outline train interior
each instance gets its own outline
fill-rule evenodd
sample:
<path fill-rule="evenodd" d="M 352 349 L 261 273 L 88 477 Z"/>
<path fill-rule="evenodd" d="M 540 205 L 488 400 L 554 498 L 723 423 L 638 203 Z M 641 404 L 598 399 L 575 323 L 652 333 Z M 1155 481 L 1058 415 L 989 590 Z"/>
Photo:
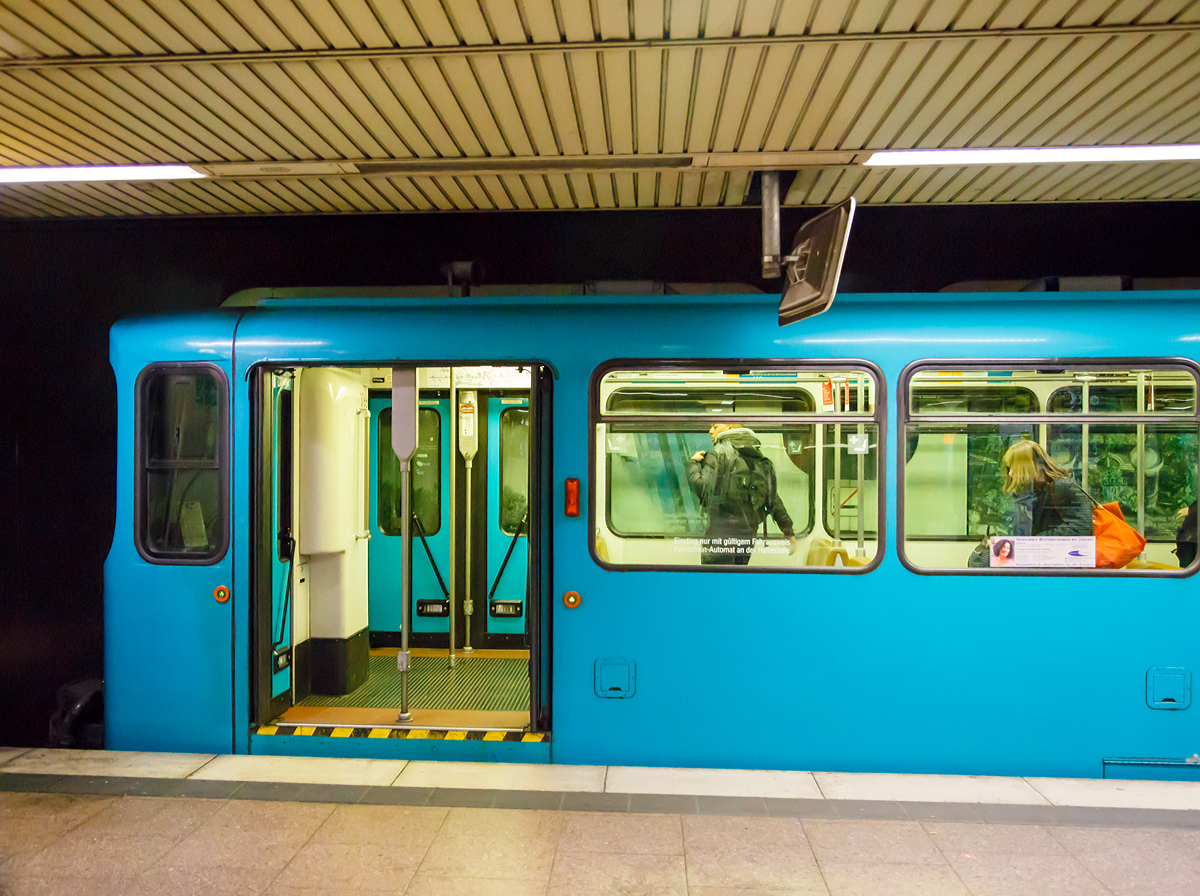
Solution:
<path fill-rule="evenodd" d="M 400 670 L 405 575 L 401 463 L 393 448 L 393 367 L 302 367 L 264 371 L 261 392 L 263 470 L 270 463 L 270 514 L 260 515 L 261 557 L 271 557 L 259 579 L 258 720 L 302 726 L 405 727 L 507 731 L 529 730 L 537 722 L 531 718 L 531 638 L 537 637 L 529 608 L 529 520 L 531 367 L 474 366 L 416 369 L 416 450 L 411 460 L 410 511 L 411 588 L 408 673 Z"/>

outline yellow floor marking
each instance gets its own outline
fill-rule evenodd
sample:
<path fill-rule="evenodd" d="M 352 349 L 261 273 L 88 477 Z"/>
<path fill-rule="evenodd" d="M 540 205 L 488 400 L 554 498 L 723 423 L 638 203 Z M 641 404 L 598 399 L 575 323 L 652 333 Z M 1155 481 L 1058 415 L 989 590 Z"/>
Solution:
<path fill-rule="evenodd" d="M 429 730 L 423 729 L 408 729 L 408 739 L 428 739 L 430 734 Z"/>
<path fill-rule="evenodd" d="M 344 727 L 339 728 L 336 728 L 332 731 L 330 736 L 335 737 L 351 737 L 354 728 Z"/>
<path fill-rule="evenodd" d="M 448 731 L 444 739 L 447 740 L 465 740 L 467 733 L 466 731 Z"/>
<path fill-rule="evenodd" d="M 303 736 L 308 735 L 313 735 L 315 731 L 315 727 L 299 727 L 294 730 L 294 734 Z"/>
<path fill-rule="evenodd" d="M 522 739 L 522 741 L 527 743 L 532 742 L 541 742 L 543 738 L 543 734 L 525 734 Z"/>
<path fill-rule="evenodd" d="M 495 732 L 487 732 L 484 736 L 483 740 L 488 741 L 502 741 L 505 737 L 505 732 L 493 731 Z"/>
<path fill-rule="evenodd" d="M 261 735 L 272 735 L 276 734 L 278 730 L 277 726 L 263 726 L 258 729 L 257 733 Z"/>
<path fill-rule="evenodd" d="M 370 731 L 368 738 L 388 738 L 391 733 L 391 729 L 381 728 L 375 728 Z"/>

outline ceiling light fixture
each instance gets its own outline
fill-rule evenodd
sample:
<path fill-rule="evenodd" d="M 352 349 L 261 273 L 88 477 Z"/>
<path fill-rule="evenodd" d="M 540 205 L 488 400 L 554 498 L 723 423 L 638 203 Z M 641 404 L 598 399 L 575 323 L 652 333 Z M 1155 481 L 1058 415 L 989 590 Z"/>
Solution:
<path fill-rule="evenodd" d="M 1200 144 L 1182 145 L 1039 147 L 959 149 L 887 150 L 873 152 L 864 164 L 868 166 L 949 166 L 1083 163 L 1200 161 Z"/>
<path fill-rule="evenodd" d="M 33 167 L 0 167 L 0 184 L 86 182 L 110 182 L 160 180 L 176 180 L 202 178 L 206 175 L 186 165 L 135 165 L 131 166 Z"/>

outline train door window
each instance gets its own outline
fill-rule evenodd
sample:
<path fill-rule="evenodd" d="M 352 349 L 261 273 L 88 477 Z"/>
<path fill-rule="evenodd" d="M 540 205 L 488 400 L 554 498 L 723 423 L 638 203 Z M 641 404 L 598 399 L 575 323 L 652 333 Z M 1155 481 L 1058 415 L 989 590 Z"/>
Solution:
<path fill-rule="evenodd" d="M 154 563 L 211 564 L 220 561 L 228 546 L 228 388 L 224 373 L 213 364 L 155 365 L 142 372 L 137 385 L 137 501 L 135 537 L 138 550 L 145 559 Z"/>
<path fill-rule="evenodd" d="M 420 407 L 418 413 L 418 444 L 412 466 L 412 497 L 414 518 L 424 535 L 430 537 L 437 534 L 441 527 L 441 421 L 439 412 L 433 408 Z M 390 407 L 380 411 L 378 430 L 378 524 L 380 531 L 387 535 L 398 536 L 402 534 L 402 525 L 400 505 L 400 463 L 392 447 L 392 411 Z"/>
<path fill-rule="evenodd" d="M 499 477 L 500 499 L 498 511 L 500 530 L 507 535 L 515 535 L 519 529 L 524 533 L 528 503 L 529 435 L 529 411 L 527 407 L 510 407 L 501 412 L 499 418 Z"/>
<path fill-rule="evenodd" d="M 664 365 L 653 369 L 602 367 L 593 375 L 591 411 L 594 430 L 593 553 L 600 564 L 618 568 L 692 568 L 708 570 L 788 571 L 867 568 L 878 554 L 878 455 L 883 419 L 877 397 L 881 376 L 866 362 L 844 362 L 827 367 L 738 363 L 738 367 Z"/>
<path fill-rule="evenodd" d="M 1148 540 L 1144 552 L 1121 568 L 1143 574 L 1180 574 L 1180 565 L 1175 552 L 1183 518 L 1195 503 L 1200 444 L 1196 397 L 1196 370 L 1189 364 L 1148 359 L 1135 364 L 1097 360 L 996 363 L 957 362 L 952 370 L 942 362 L 919 362 L 905 371 L 901 381 L 901 405 L 905 415 L 901 483 L 902 558 L 910 567 L 923 571 L 973 570 L 1049 574 L 1114 572 L 1112 565 L 1097 569 L 1091 508 L 1115 501 L 1125 519 Z"/>

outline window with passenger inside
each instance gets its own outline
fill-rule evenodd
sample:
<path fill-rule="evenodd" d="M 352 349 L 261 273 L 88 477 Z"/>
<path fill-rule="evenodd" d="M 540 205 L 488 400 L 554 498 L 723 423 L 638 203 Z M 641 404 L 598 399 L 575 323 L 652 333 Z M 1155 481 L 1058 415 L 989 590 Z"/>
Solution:
<path fill-rule="evenodd" d="M 720 570 L 862 569 L 872 562 L 877 550 L 879 421 L 876 400 L 877 377 L 864 368 L 749 367 L 735 370 L 670 367 L 654 369 L 610 369 L 594 378 L 595 470 L 594 550 L 598 559 L 612 566 Z"/>
<path fill-rule="evenodd" d="M 1190 566 L 1195 558 L 1198 434 L 1195 373 L 1189 366 L 1148 360 L 1140 367 L 1118 362 L 1023 362 L 1004 368 L 966 363 L 954 369 L 941 365 L 917 365 L 900 384 L 906 409 L 901 506 L 904 557 L 915 568 L 935 570 L 976 569 L 1107 571 L 1120 569 L 1165 574 Z"/>

